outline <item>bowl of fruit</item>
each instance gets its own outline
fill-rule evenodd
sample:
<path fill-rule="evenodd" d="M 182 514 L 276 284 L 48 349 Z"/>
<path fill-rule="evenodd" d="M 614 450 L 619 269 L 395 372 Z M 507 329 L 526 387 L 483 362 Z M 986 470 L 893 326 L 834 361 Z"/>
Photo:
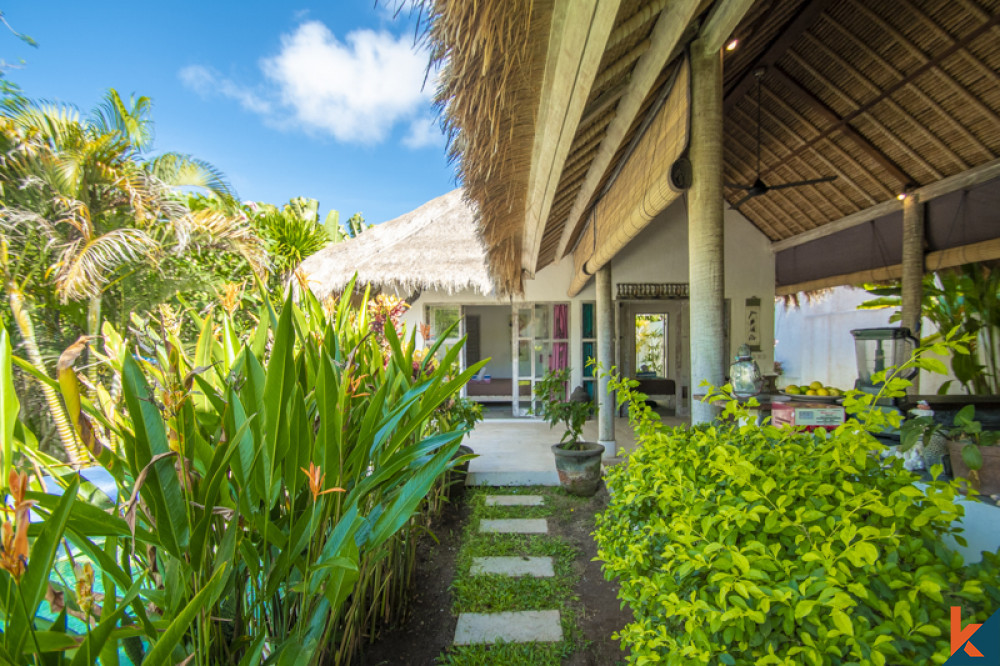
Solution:
<path fill-rule="evenodd" d="M 784 395 L 788 396 L 794 400 L 805 400 L 810 401 L 835 403 L 844 396 L 844 391 L 838 388 L 824 385 L 822 382 L 814 381 L 806 385 L 788 385 L 781 391 Z"/>

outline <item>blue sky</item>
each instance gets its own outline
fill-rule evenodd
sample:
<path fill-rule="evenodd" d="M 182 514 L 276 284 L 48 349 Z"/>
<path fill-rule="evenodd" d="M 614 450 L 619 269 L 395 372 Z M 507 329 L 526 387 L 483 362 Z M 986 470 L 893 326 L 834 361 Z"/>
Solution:
<path fill-rule="evenodd" d="M 396 18 L 383 1 L 377 8 L 372 0 L 328 0 L 314 5 L 259 1 L 143 2 L 17 0 L 1 8 L 13 28 L 36 39 L 38 48 L 31 48 L 6 31 L 0 32 L 0 58 L 9 63 L 25 62 L 7 74 L 30 97 L 75 104 L 85 114 L 97 104 L 108 87 L 116 88 L 124 98 L 133 93 L 152 98 L 156 151 L 181 151 L 207 160 L 223 171 L 243 199 L 280 204 L 297 195 L 319 199 L 322 210 L 338 209 L 343 219 L 356 211 L 375 223 L 396 217 L 455 187 L 454 176 L 430 101 L 434 84 L 423 85 L 427 56 L 414 46 L 414 23 L 407 12 Z"/>

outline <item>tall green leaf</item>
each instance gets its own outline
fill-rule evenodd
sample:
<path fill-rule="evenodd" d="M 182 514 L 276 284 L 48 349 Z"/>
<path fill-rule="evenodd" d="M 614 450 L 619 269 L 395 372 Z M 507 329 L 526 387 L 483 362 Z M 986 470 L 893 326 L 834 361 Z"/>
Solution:
<path fill-rule="evenodd" d="M 156 530 L 163 546 L 176 557 L 181 557 L 183 549 L 188 545 L 190 534 L 185 498 L 171 458 L 162 458 L 152 466 L 140 492 L 151 506 Z M 135 479 L 155 456 L 170 453 L 165 424 L 148 385 L 136 361 L 130 356 L 125 359 L 123 370 L 123 392 L 134 425 L 135 467 L 132 471 Z"/>

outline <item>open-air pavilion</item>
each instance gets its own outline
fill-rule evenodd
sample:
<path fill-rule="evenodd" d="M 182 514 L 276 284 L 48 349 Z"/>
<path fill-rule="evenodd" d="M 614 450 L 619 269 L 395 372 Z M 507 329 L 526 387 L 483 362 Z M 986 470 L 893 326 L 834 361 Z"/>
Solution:
<path fill-rule="evenodd" d="M 593 288 L 597 315 L 597 358 L 605 368 L 616 363 L 614 319 L 618 271 L 656 273 L 656 259 L 638 266 L 624 258 L 637 250 L 635 240 L 679 211 L 684 230 L 644 237 L 642 250 L 673 263 L 683 242 L 691 386 L 724 380 L 728 353 L 740 340 L 749 305 L 725 306 L 733 277 L 724 277 L 728 266 L 747 257 L 773 268 L 773 292 L 760 295 L 765 305 L 774 295 L 875 279 L 903 278 L 903 322 L 912 328 L 919 319 L 921 277 L 926 270 L 1000 258 L 1000 160 L 1000 25 L 1000 3 L 977 0 L 880 1 L 840 0 L 557 0 L 472 3 L 429 1 L 433 53 L 444 63 L 439 95 L 466 196 L 476 205 L 498 293 L 522 294 L 546 267 L 558 266 L 568 296 Z M 733 216 L 751 223 L 766 239 L 766 250 L 727 247 L 726 231 Z M 612 412 L 601 389 L 601 441 L 612 441 Z M 711 418 L 710 408 L 695 401 L 690 409 L 695 423 Z M 657 295 L 656 279 L 642 281 Z"/>

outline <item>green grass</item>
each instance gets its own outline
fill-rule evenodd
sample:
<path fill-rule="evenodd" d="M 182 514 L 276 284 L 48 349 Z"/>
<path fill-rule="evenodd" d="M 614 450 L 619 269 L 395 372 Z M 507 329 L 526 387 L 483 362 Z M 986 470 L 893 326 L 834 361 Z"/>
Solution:
<path fill-rule="evenodd" d="M 573 511 L 587 501 L 571 496 L 558 488 L 530 487 L 513 489 L 476 489 L 467 497 L 472 511 L 465 527 L 456 564 L 456 577 L 452 584 L 454 613 L 535 610 L 560 610 L 564 638 L 560 643 L 498 644 L 494 645 L 454 646 L 439 657 L 439 663 L 460 666 L 511 664 L 542 666 L 556 665 L 585 644 L 577 623 L 578 603 L 574 590 L 580 578 L 574 572 L 573 563 L 581 553 L 564 539 L 552 535 L 480 534 L 478 528 L 480 519 L 525 518 L 547 518 L 550 525 L 570 521 Z M 470 576 L 473 558 L 491 556 L 552 556 L 555 576 L 551 578 L 488 576 Z M 545 496 L 544 505 L 536 507 L 485 506 L 485 495 L 535 495 Z"/>

